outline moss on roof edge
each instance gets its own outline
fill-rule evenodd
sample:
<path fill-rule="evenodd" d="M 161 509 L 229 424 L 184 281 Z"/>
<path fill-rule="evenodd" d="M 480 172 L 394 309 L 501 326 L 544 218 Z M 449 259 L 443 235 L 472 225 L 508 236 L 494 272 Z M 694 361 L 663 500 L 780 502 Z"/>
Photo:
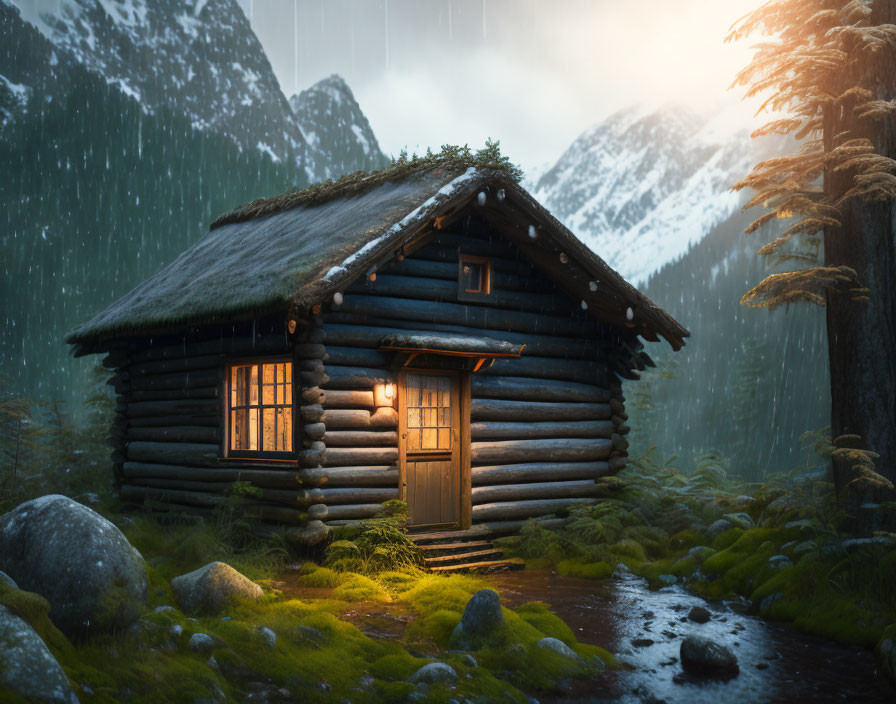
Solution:
<path fill-rule="evenodd" d="M 517 183 L 522 179 L 522 171 L 500 152 L 500 142 L 487 140 L 485 148 L 474 152 L 467 146 L 443 145 L 441 152 L 434 154 L 429 150 L 422 156 L 415 155 L 410 156 L 404 151 L 386 168 L 369 172 L 358 171 L 299 190 L 292 190 L 273 197 L 257 199 L 237 207 L 221 215 L 211 223 L 210 230 L 229 224 L 243 222 L 281 212 L 302 206 L 311 207 L 339 198 L 363 194 L 384 183 L 400 181 L 420 172 L 441 168 L 449 170 L 464 170 L 470 167 L 503 172 L 512 182 Z"/>

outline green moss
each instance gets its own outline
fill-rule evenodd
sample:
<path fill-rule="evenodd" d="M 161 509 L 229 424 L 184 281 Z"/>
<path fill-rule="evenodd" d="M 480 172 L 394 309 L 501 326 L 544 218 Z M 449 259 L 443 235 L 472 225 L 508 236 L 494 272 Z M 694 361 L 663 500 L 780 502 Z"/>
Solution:
<path fill-rule="evenodd" d="M 376 582 L 368 577 L 352 573 L 347 573 L 341 582 L 334 590 L 333 594 L 334 598 L 341 599 L 351 602 L 360 601 L 389 601 L 390 597 L 387 591 Z"/>
<path fill-rule="evenodd" d="M 614 553 L 623 557 L 629 557 L 641 562 L 646 561 L 647 557 L 644 549 L 642 545 L 633 539 L 623 539 L 608 548 Z"/>
<path fill-rule="evenodd" d="M 408 701 L 408 697 L 416 690 L 416 686 L 412 683 L 400 681 L 394 682 L 377 682 L 375 686 L 379 700 L 388 704 L 396 704 Z"/>
<path fill-rule="evenodd" d="M 557 569 L 560 574 L 588 579 L 606 579 L 612 575 L 614 568 L 610 565 L 602 561 L 587 563 L 583 563 L 576 560 L 562 560 L 557 565 Z"/>
<path fill-rule="evenodd" d="M 370 673 L 374 678 L 392 681 L 406 680 L 428 661 L 413 657 L 408 652 L 403 652 L 383 656 L 375 661 L 370 667 Z"/>
<path fill-rule="evenodd" d="M 147 564 L 146 568 L 147 580 L 147 606 L 152 608 L 163 605 L 176 605 L 176 601 L 169 582 L 155 569 Z"/>
<path fill-rule="evenodd" d="M 451 636 L 455 628 L 461 619 L 462 612 L 445 609 L 440 609 L 434 612 L 424 615 L 409 624 L 404 635 L 405 640 L 410 643 L 423 643 L 430 642 L 435 644 L 441 649 L 447 649 L 451 643 Z"/>
<path fill-rule="evenodd" d="M 44 597 L 36 593 L 21 590 L 11 586 L 4 581 L 0 581 L 0 603 L 8 608 L 15 614 L 28 623 L 54 653 L 68 653 L 71 649 L 71 645 L 63 633 L 50 620 L 50 604 Z"/>
<path fill-rule="evenodd" d="M 673 550 L 680 551 L 689 549 L 697 546 L 706 544 L 706 539 L 704 535 L 692 529 L 685 529 L 671 536 L 670 541 L 670 545 Z"/>
<path fill-rule="evenodd" d="M 717 551 L 721 551 L 726 549 L 735 543 L 743 534 L 744 530 L 740 528 L 733 527 L 725 531 L 716 537 L 713 541 L 711 547 Z"/>
<path fill-rule="evenodd" d="M 303 567 L 303 571 L 298 581 L 303 585 L 308 587 L 327 588 L 333 588 L 339 586 L 346 578 L 345 574 L 337 572 L 329 568 L 316 566 L 311 563 L 306 563 Z"/>
<path fill-rule="evenodd" d="M 516 611 L 517 615 L 524 621 L 535 628 L 543 635 L 559 639 L 572 647 L 577 644 L 573 631 L 566 623 L 550 610 L 550 606 L 542 602 L 529 602 L 520 606 Z"/>

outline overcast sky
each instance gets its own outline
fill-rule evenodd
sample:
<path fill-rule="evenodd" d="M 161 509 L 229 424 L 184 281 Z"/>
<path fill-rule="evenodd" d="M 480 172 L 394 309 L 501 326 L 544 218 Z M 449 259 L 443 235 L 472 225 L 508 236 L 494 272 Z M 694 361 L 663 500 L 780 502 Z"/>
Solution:
<path fill-rule="evenodd" d="M 489 136 L 500 139 L 506 154 L 529 170 L 555 160 L 580 132 L 617 110 L 636 104 L 658 105 L 676 100 L 712 116 L 725 109 L 724 121 L 742 127 L 748 114 L 737 93 L 726 89 L 750 56 L 749 44 L 725 45 L 724 38 L 729 25 L 758 4 L 760 0 L 305 0 L 240 0 L 267 52 L 287 97 L 334 72 L 346 78 L 386 153 L 397 154 L 405 145 L 412 151 L 454 142 L 479 147 Z"/>

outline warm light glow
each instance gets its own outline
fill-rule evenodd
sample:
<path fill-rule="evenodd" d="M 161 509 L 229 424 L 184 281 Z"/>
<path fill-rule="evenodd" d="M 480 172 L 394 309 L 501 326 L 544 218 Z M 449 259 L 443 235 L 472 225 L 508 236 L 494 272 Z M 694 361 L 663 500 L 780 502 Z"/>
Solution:
<path fill-rule="evenodd" d="M 384 392 L 386 399 L 393 399 L 395 394 L 395 384 L 385 384 Z"/>
<path fill-rule="evenodd" d="M 396 388 L 394 383 L 381 383 L 374 386 L 374 402 L 377 407 L 390 407 L 394 406 L 394 400 L 396 396 Z"/>

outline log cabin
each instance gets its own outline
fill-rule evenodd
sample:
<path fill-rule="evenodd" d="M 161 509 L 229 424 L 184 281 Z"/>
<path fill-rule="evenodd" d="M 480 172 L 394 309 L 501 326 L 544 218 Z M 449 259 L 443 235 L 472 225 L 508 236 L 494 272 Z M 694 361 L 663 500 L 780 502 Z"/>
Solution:
<path fill-rule="evenodd" d="M 260 521 L 289 526 L 302 541 L 318 542 L 333 526 L 376 516 L 388 499 L 407 501 L 411 528 L 500 534 L 515 531 L 528 519 L 557 520 L 573 507 L 598 501 L 601 479 L 622 469 L 627 458 L 627 427 L 621 382 L 652 364 L 640 341 L 664 338 L 677 351 L 689 332 L 627 282 L 533 199 L 506 169 L 447 159 L 425 160 L 251 203 L 218 218 L 205 236 L 173 262 L 67 336 L 76 356 L 102 352 L 118 398 L 110 440 L 115 475 L 122 499 L 174 511 L 209 514 L 226 499 L 235 481 L 249 482 L 258 490 L 246 509 Z"/>

